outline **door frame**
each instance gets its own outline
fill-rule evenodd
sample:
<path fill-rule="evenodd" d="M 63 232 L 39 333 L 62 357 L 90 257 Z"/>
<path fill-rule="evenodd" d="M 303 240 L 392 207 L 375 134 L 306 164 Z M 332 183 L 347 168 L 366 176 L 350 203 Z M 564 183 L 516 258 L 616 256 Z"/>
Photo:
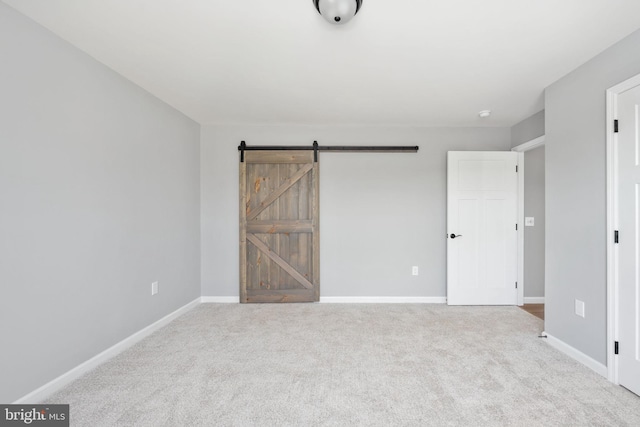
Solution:
<path fill-rule="evenodd" d="M 525 218 L 524 203 L 525 193 L 524 189 L 525 175 L 525 170 L 524 157 L 526 152 L 545 145 L 545 135 L 538 137 L 516 146 L 510 150 L 518 153 L 518 212 L 517 216 L 519 226 L 517 234 L 517 245 L 518 250 L 517 261 L 518 286 L 517 297 L 517 305 L 520 306 L 524 305 L 524 290 L 525 286 L 524 271 L 524 240 Z"/>
<path fill-rule="evenodd" d="M 614 243 L 615 231 L 618 226 L 618 138 L 614 128 L 614 121 L 618 116 L 618 95 L 628 90 L 640 85 L 640 73 L 606 90 L 606 207 L 607 269 L 607 379 L 615 384 L 619 384 L 618 371 L 618 360 L 615 354 L 615 347 L 614 342 L 618 340 L 619 326 L 618 306 L 619 296 L 619 263 L 618 246 Z"/>

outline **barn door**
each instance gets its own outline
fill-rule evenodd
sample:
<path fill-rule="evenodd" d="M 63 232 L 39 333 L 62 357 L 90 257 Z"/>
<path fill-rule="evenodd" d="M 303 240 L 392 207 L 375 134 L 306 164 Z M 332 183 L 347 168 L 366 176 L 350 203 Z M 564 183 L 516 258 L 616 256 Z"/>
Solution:
<path fill-rule="evenodd" d="M 318 162 L 314 162 L 314 151 L 247 151 L 244 155 L 244 162 L 240 162 L 240 301 L 244 303 L 251 302 L 310 302 L 319 300 L 319 226 L 318 222 L 319 196 Z"/>

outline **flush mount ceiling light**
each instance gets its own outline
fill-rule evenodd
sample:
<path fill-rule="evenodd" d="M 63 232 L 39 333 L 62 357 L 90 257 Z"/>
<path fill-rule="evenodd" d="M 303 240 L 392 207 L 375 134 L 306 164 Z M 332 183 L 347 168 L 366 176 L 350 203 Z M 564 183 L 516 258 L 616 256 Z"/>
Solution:
<path fill-rule="evenodd" d="M 355 16 L 361 7 L 362 3 L 362 0 L 313 0 L 314 5 L 318 11 L 325 19 L 333 24 L 345 24 Z"/>
<path fill-rule="evenodd" d="M 478 114 L 480 118 L 486 118 L 490 117 L 491 113 L 491 110 L 483 110 L 478 113 Z"/>

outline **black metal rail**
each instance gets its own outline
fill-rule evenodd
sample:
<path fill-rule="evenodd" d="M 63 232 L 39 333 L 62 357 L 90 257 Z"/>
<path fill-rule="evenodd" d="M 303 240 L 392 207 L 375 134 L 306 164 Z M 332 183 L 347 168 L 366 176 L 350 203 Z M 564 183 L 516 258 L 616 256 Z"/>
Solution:
<path fill-rule="evenodd" d="M 241 141 L 241 144 L 237 147 L 241 154 L 241 162 L 244 162 L 244 151 L 314 151 L 314 161 L 317 162 L 319 151 L 345 152 L 416 152 L 419 150 L 419 146 L 319 146 L 316 140 L 311 146 L 268 146 L 247 146 L 245 141 Z"/>

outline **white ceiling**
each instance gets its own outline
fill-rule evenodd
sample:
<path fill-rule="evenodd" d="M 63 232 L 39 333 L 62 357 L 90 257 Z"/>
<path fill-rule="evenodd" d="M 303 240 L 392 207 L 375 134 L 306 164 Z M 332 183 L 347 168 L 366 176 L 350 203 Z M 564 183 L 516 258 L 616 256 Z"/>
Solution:
<path fill-rule="evenodd" d="M 640 27 L 640 0 L 364 0 L 360 13 L 345 26 L 330 25 L 316 11 L 310 0 L 2 0 L 202 124 L 370 124 L 442 126 L 510 126 L 543 108 L 543 88 Z M 490 119 L 480 120 L 476 114 L 485 108 L 494 111 Z"/>

